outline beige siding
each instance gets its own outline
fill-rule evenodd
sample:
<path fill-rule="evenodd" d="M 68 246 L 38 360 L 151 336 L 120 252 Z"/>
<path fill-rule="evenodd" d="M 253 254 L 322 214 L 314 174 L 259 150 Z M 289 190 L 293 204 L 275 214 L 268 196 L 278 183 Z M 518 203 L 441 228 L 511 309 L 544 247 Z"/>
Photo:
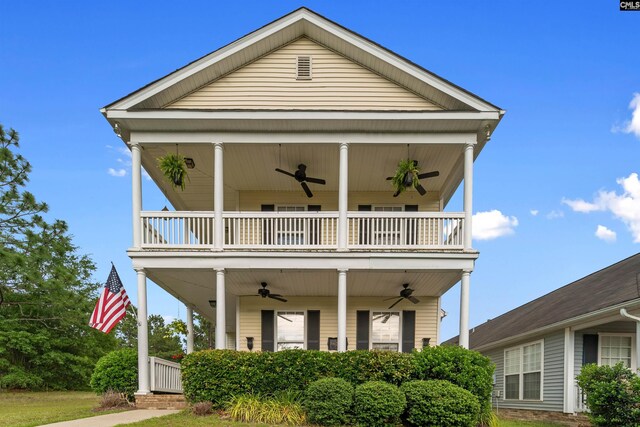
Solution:
<path fill-rule="evenodd" d="M 345 110 L 436 110 L 443 109 L 427 100 L 312 41 L 306 38 L 302 38 L 264 57 L 229 74 L 167 106 L 167 108 L 208 109 L 262 109 Z M 297 56 L 312 56 L 312 80 L 296 80 Z"/>
<path fill-rule="evenodd" d="M 327 338 L 337 336 L 337 297 L 289 297 L 287 303 L 250 296 L 240 297 L 240 322 L 239 326 L 240 342 L 240 350 L 246 350 L 246 337 L 254 337 L 254 351 L 261 351 L 261 310 L 303 311 L 308 310 L 320 310 L 320 350 L 327 350 Z M 438 315 L 438 298 L 420 296 L 420 304 L 401 303 L 393 309 L 404 310 L 416 310 L 416 319 L 415 344 L 416 348 L 420 348 L 422 344 L 422 338 L 430 338 L 433 346 L 436 342 Z M 350 351 L 356 348 L 356 310 L 386 311 L 390 303 L 382 301 L 385 297 L 349 297 L 347 304 L 347 337 Z"/>

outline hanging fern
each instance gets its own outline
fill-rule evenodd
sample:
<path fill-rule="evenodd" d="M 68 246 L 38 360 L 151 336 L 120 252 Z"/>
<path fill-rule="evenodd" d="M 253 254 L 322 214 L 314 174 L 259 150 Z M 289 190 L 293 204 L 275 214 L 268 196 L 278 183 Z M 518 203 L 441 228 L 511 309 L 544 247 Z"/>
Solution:
<path fill-rule="evenodd" d="M 168 154 L 157 159 L 159 167 L 167 180 L 169 181 L 173 188 L 179 188 L 184 191 L 185 187 L 185 181 L 188 177 L 185 159 L 181 154 Z"/>
<path fill-rule="evenodd" d="M 391 182 L 397 192 L 400 193 L 404 192 L 409 185 L 415 188 L 419 185 L 418 175 L 420 170 L 413 160 L 405 159 L 399 161 L 395 174 L 392 178 Z"/>

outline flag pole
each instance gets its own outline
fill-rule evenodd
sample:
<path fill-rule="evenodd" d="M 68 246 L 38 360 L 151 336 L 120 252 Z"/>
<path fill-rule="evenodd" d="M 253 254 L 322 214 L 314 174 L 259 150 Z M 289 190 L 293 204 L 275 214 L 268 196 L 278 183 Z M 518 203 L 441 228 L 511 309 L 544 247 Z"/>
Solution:
<path fill-rule="evenodd" d="M 137 324 L 139 325 L 137 311 L 133 305 L 134 304 L 130 304 L 129 307 L 130 307 L 132 311 Z M 113 261 L 110 261 L 112 265 L 113 268 L 115 268 Z"/>

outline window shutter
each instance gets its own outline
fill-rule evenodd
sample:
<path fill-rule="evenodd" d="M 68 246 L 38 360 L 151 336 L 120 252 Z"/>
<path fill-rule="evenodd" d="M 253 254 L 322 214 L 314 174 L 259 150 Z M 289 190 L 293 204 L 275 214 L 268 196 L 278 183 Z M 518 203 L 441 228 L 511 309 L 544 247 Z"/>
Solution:
<path fill-rule="evenodd" d="M 261 243 L 268 245 L 273 244 L 273 234 L 270 220 L 266 218 L 262 219 L 262 224 L 263 242 Z M 261 204 L 261 212 L 275 212 L 275 205 L 271 204 L 272 205 L 266 204 Z"/>
<path fill-rule="evenodd" d="M 369 311 L 357 311 L 356 334 L 356 350 L 369 350 L 369 317 L 370 319 Z"/>
<path fill-rule="evenodd" d="M 261 310 L 261 351 L 268 351 L 273 352 L 274 350 L 275 324 L 274 326 L 274 310 Z"/>
<path fill-rule="evenodd" d="M 271 204 L 262 204 L 261 207 L 261 211 L 266 212 L 274 212 L 275 210 L 275 205 Z"/>
<path fill-rule="evenodd" d="M 371 240 L 370 233 L 366 221 L 360 221 L 358 233 L 358 243 L 362 245 L 369 244 Z M 358 211 L 372 211 L 372 205 L 358 205 Z"/>
<path fill-rule="evenodd" d="M 307 343 L 306 348 L 309 350 L 320 350 L 320 310 L 307 310 Z"/>
<path fill-rule="evenodd" d="M 404 209 L 406 213 L 407 212 L 418 212 L 418 205 L 405 205 Z"/>
<path fill-rule="evenodd" d="M 592 334 L 584 334 L 583 337 L 583 365 L 591 363 L 598 363 L 598 335 Z"/>
<path fill-rule="evenodd" d="M 417 218 L 407 218 L 406 221 L 406 234 L 405 239 L 406 237 L 405 243 L 408 245 L 416 245 L 418 242 L 418 233 Z M 405 205 L 404 210 L 406 212 L 418 212 L 418 205 Z"/>
<path fill-rule="evenodd" d="M 415 347 L 415 325 L 416 311 L 403 310 L 402 331 L 402 353 L 410 353 Z"/>

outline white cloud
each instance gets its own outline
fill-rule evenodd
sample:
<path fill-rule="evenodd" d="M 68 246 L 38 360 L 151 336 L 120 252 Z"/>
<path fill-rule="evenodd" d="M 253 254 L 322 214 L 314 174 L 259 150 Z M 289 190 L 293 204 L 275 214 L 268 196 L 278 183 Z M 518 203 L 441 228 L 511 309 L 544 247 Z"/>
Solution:
<path fill-rule="evenodd" d="M 108 168 L 107 173 L 112 176 L 117 177 L 124 177 L 126 174 L 126 170 L 124 169 L 120 169 Z"/>
<path fill-rule="evenodd" d="M 637 173 L 631 173 L 627 178 L 619 178 L 616 182 L 622 187 L 622 191 L 619 195 L 616 191 L 599 191 L 593 202 L 586 202 L 579 200 L 578 206 L 594 206 L 598 209 L 576 210 L 579 212 L 587 213 L 596 210 L 612 212 L 613 216 L 623 222 L 630 231 L 636 243 L 640 243 L 640 181 Z"/>
<path fill-rule="evenodd" d="M 539 210 L 535 209 L 531 209 L 533 210 L 530 210 L 530 214 L 533 216 L 537 216 L 539 214 Z"/>
<path fill-rule="evenodd" d="M 624 133 L 633 133 L 636 137 L 640 138 L 640 93 L 634 93 L 634 96 L 632 100 L 629 105 L 629 108 L 633 110 L 632 114 L 632 118 L 626 125 L 624 129 Z"/>
<path fill-rule="evenodd" d="M 616 232 L 613 231 L 604 226 L 600 225 L 598 225 L 595 234 L 595 236 L 604 241 L 607 242 L 612 243 L 610 242 L 615 242 L 617 237 Z"/>
<path fill-rule="evenodd" d="M 602 207 L 597 204 L 593 203 L 587 202 L 581 199 L 577 199 L 573 200 L 564 198 L 560 201 L 564 204 L 568 205 L 573 211 L 577 212 L 588 213 L 594 211 L 603 210 Z"/>
<path fill-rule="evenodd" d="M 172 322 L 177 319 L 175 316 L 169 315 L 162 315 L 162 317 L 164 321 L 165 325 L 167 325 L 171 323 Z"/>
<path fill-rule="evenodd" d="M 546 217 L 546 218 L 551 220 L 564 217 L 564 212 L 562 211 L 557 210 L 553 210 L 547 214 Z"/>
<path fill-rule="evenodd" d="M 518 220 L 516 217 L 503 215 L 498 209 L 485 212 L 479 212 L 473 215 L 473 226 L 472 230 L 473 238 L 477 240 L 489 240 L 508 235 L 514 234 L 515 230 L 514 229 L 518 224 Z"/>

